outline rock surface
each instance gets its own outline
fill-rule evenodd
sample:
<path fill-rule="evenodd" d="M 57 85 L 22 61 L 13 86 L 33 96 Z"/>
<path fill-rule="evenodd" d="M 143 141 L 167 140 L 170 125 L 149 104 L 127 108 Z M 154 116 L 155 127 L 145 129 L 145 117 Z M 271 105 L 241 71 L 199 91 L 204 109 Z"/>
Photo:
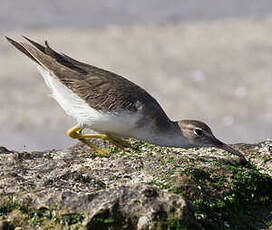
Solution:
<path fill-rule="evenodd" d="M 9 229 L 5 226 L 39 229 L 61 229 L 65 228 L 78 229 L 140 229 L 219 229 L 223 226 L 227 229 L 236 229 L 238 218 L 240 226 L 244 227 L 249 224 L 264 229 L 271 227 L 272 176 L 272 140 L 253 145 L 238 144 L 233 147 L 242 150 L 251 162 L 251 168 L 246 168 L 238 164 L 237 158 L 219 150 L 207 148 L 188 150 L 158 147 L 141 142 L 131 140 L 132 144 L 136 149 L 123 151 L 106 143 L 96 142 L 102 147 L 107 149 L 111 156 L 107 158 L 96 156 L 89 148 L 78 144 L 69 149 L 38 152 L 22 152 L 10 151 L 4 147 L 0 147 L 0 229 Z M 252 214 L 237 211 L 242 207 Z M 253 215 L 255 220 L 246 218 Z M 216 212 L 212 209 L 216 206 Z M 258 213 L 257 208 L 261 208 Z M 218 212 L 218 216 L 213 215 Z"/>

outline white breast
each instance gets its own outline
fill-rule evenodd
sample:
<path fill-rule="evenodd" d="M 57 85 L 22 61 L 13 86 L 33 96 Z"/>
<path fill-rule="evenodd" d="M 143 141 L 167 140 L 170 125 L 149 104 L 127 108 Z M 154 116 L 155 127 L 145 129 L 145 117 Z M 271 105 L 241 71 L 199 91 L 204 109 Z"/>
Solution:
<path fill-rule="evenodd" d="M 142 117 L 141 112 L 130 112 L 126 111 L 118 113 L 106 112 L 99 111 L 92 108 L 82 99 L 74 93 L 57 79 L 54 75 L 46 70 L 39 65 L 38 68 L 46 83 L 49 88 L 51 89 L 53 97 L 69 116 L 73 117 L 78 123 L 82 127 L 87 127 L 99 132 L 116 134 L 117 135 L 127 137 L 135 137 L 139 135 L 135 129 L 137 121 Z"/>

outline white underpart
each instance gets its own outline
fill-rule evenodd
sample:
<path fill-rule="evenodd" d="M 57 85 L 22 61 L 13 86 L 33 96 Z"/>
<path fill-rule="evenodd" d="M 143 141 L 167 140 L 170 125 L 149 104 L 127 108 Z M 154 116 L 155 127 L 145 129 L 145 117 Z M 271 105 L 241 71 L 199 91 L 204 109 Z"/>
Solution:
<path fill-rule="evenodd" d="M 51 89 L 53 98 L 54 98 L 67 114 L 75 119 L 81 127 L 87 127 L 99 132 L 115 134 L 119 136 L 128 137 L 135 137 L 137 138 L 140 134 L 142 137 L 142 133 L 139 133 L 139 130 L 135 129 L 137 121 L 142 117 L 142 113 L 140 111 L 135 113 L 126 112 L 116 113 L 98 111 L 92 108 L 82 99 L 74 93 L 57 79 L 54 75 L 46 70 L 39 65 L 38 68 L 46 83 L 49 88 Z"/>

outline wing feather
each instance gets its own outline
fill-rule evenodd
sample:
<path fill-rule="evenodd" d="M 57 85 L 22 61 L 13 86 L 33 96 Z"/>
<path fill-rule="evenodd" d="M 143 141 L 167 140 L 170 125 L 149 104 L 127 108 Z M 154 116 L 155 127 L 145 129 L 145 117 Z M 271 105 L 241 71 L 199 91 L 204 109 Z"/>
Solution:
<path fill-rule="evenodd" d="M 94 66 L 80 62 L 64 54 L 61 54 L 52 49 L 46 41 L 44 46 L 26 37 L 24 37 L 30 44 L 22 42 L 17 42 L 9 38 L 7 38 L 9 42 L 31 59 L 40 65 L 59 80 L 63 84 L 77 95 L 84 100 L 94 109 L 101 111 L 112 111 L 116 112 L 121 111 L 136 111 L 140 109 L 150 116 L 160 120 L 167 120 L 168 118 L 157 101 L 142 88 L 132 82 L 121 76 Z"/>

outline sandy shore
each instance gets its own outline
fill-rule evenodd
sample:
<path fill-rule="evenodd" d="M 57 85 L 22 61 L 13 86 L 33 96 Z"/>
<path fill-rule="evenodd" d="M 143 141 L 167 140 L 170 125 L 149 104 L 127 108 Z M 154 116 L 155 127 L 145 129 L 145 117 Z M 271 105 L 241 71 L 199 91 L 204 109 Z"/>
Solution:
<path fill-rule="evenodd" d="M 47 39 L 52 47 L 82 61 L 116 72 L 141 85 L 153 95 L 161 104 L 172 119 L 200 119 L 210 124 L 217 136 L 228 142 L 253 142 L 272 137 L 272 73 L 271 69 L 272 51 L 272 17 L 262 19 L 233 19 L 210 22 L 200 22 L 155 26 L 137 26 L 127 27 L 111 26 L 101 29 L 73 29 L 39 30 L 27 31 L 26 35 L 40 42 Z M 0 51 L 0 122 L 1 126 L 0 135 L 0 143 L 13 149 L 24 150 L 30 150 L 50 148 L 61 148 L 72 143 L 65 134 L 67 129 L 75 123 L 68 118 L 52 98 L 48 97 L 49 92 L 32 63 L 8 44 L 1 35 Z M 8 33 L 7 35 L 17 39 L 21 39 L 18 34 Z"/>

